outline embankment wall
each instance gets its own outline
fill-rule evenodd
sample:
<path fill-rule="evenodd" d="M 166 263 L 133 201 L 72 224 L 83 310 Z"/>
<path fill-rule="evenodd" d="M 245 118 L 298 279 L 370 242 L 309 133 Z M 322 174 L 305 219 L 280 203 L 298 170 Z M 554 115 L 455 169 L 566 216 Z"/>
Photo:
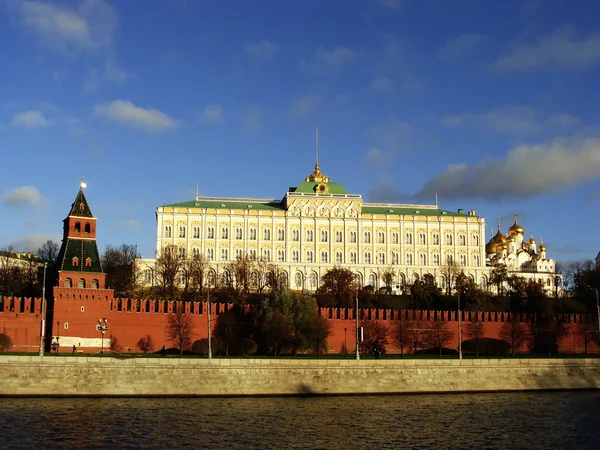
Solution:
<path fill-rule="evenodd" d="M 282 359 L 239 359 L 153 358 L 132 357 L 125 359 L 76 356 L 0 356 L 0 396 L 174 396 L 287 395 L 384 394 L 579 389 L 598 389 L 600 385 L 600 360 L 594 359 L 499 359 L 460 360 L 456 359 L 424 360 L 413 359 L 407 360 Z"/>

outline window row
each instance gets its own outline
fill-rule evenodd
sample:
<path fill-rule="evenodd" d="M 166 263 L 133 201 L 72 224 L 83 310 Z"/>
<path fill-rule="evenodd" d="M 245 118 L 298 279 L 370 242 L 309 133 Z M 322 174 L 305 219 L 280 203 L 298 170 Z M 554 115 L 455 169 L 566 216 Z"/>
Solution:
<path fill-rule="evenodd" d="M 348 264 L 374 264 L 383 265 L 387 264 L 396 265 L 400 264 L 411 265 L 417 264 L 424 266 L 430 265 L 439 266 L 442 262 L 441 256 L 438 252 L 430 255 L 430 259 L 426 253 L 418 253 L 415 258 L 411 252 L 407 252 L 401 262 L 399 252 L 392 252 L 388 261 L 386 252 L 378 252 L 372 257 L 371 252 L 367 251 L 363 253 L 360 260 L 356 251 L 350 251 L 346 262 L 342 251 L 334 251 L 334 260 L 330 259 L 328 250 L 322 250 L 318 252 L 318 260 L 313 249 L 307 249 L 304 254 L 304 258 L 301 259 L 301 251 L 294 249 L 291 253 L 291 262 L 296 263 L 302 262 L 311 263 L 319 262 L 323 263 Z M 261 259 L 265 261 L 274 261 L 271 256 L 275 255 L 277 262 L 286 262 L 286 252 L 282 249 L 277 250 L 272 254 L 272 249 L 263 249 L 259 252 L 255 249 L 250 249 L 247 253 L 250 260 Z M 206 248 L 206 260 L 213 261 L 217 259 L 223 261 L 236 260 L 242 257 L 244 253 L 242 249 L 235 249 L 230 259 L 229 248 L 221 248 L 217 254 L 214 248 Z M 461 266 L 468 266 L 467 254 L 459 254 L 457 263 Z M 481 260 L 480 255 L 472 255 L 471 266 L 480 266 Z M 185 248 L 178 246 L 177 253 L 178 258 L 182 260 L 186 258 Z M 446 254 L 444 264 L 452 264 L 454 260 L 452 254 Z M 201 250 L 197 247 L 193 247 L 192 252 L 192 258 L 198 258 Z"/>
<path fill-rule="evenodd" d="M 425 232 L 419 232 L 413 240 L 413 232 L 406 232 L 404 242 L 407 246 L 415 243 L 419 245 L 427 245 L 427 238 Z M 305 242 L 314 242 L 315 238 L 315 233 L 313 229 L 307 229 L 305 232 Z M 329 242 L 329 230 L 322 229 L 319 233 L 319 242 Z M 345 242 L 342 230 L 336 230 L 334 234 L 334 242 L 339 243 Z M 450 233 L 444 233 L 444 245 L 454 245 L 454 236 Z M 207 228 L 206 239 L 213 239 L 217 236 L 215 227 L 209 226 Z M 465 233 L 458 233 L 458 246 L 467 246 L 467 237 Z M 371 231 L 364 231 L 362 243 L 368 244 L 372 243 L 372 235 Z M 225 227 L 220 227 L 220 239 L 229 239 L 229 228 Z M 256 228 L 249 228 L 248 235 L 249 240 L 257 240 L 258 233 Z M 386 244 L 386 234 L 381 231 L 377 233 L 377 244 Z M 277 241 L 285 241 L 285 230 L 278 227 L 276 235 Z M 431 240 L 431 245 L 440 245 L 440 233 L 432 233 Z M 357 243 L 357 231 L 349 231 L 348 243 Z M 390 239 L 391 244 L 399 244 L 399 232 L 391 232 Z M 292 229 L 292 241 L 296 242 L 300 241 L 300 229 Z M 243 240 L 243 230 L 240 226 L 235 229 L 235 240 Z M 271 229 L 264 228 L 262 236 L 262 240 L 271 240 Z M 178 238 L 186 238 L 186 227 L 182 225 L 178 227 Z M 171 225 L 165 225 L 164 238 L 172 238 L 172 229 Z M 192 239 L 200 239 L 200 226 L 194 226 L 193 229 Z M 473 233 L 471 245 L 475 246 L 479 246 L 479 235 Z"/>

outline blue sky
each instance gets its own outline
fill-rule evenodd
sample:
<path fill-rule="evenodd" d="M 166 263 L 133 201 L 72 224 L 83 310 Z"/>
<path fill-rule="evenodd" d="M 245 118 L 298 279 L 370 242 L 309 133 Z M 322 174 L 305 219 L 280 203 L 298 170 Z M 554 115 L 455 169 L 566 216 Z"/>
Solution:
<path fill-rule="evenodd" d="M 0 0 L 0 154 L 3 169 L 0 184 L 0 245 L 14 244 L 21 250 L 34 249 L 47 238 L 60 239 L 62 225 L 83 175 L 87 183 L 86 197 L 99 221 L 99 245 L 136 244 L 145 258 L 153 256 L 155 245 L 155 209 L 158 205 L 194 199 L 197 185 L 201 195 L 280 198 L 314 169 L 315 125 L 319 125 L 321 171 L 369 201 L 434 203 L 437 191 L 441 208 L 473 210 L 487 219 L 489 233 L 499 217 L 505 233 L 516 211 L 527 235 L 542 236 L 550 257 L 563 261 L 595 257 L 599 249 L 600 149 L 600 72 L 600 3 L 594 0 L 478 1 L 474 0 L 268 1 L 28 1 Z"/>

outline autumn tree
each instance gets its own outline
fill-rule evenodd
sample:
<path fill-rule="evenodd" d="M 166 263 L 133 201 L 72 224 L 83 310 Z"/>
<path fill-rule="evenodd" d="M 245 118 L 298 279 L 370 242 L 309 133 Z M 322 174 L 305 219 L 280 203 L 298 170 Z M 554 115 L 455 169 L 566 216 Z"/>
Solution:
<path fill-rule="evenodd" d="M 251 280 L 255 266 L 255 262 L 246 253 L 242 253 L 235 261 L 227 264 L 226 268 L 231 275 L 232 279 L 228 288 L 234 295 L 235 302 L 238 303 L 242 297 L 250 292 Z"/>
<path fill-rule="evenodd" d="M 152 336 L 148 334 L 147 336 L 140 338 L 140 339 L 137 344 L 138 348 L 145 354 L 153 351 L 154 349 L 154 345 L 153 341 Z"/>
<path fill-rule="evenodd" d="M 218 352 L 222 353 L 226 356 L 242 354 L 244 349 L 243 340 L 244 340 L 243 331 L 243 323 L 242 325 L 243 316 L 238 308 L 235 307 L 230 309 L 226 312 L 218 316 L 213 332 L 213 336 L 217 339 L 218 344 L 215 349 Z"/>
<path fill-rule="evenodd" d="M 257 285 L 258 292 L 262 293 L 264 289 L 268 284 L 268 277 L 270 269 L 271 264 L 266 259 L 261 257 L 256 261 L 255 268 L 255 273 Z"/>
<path fill-rule="evenodd" d="M 439 353 L 439 357 L 442 358 L 442 353 L 443 349 L 449 344 L 454 337 L 455 333 L 447 328 L 445 322 L 435 320 L 428 323 L 428 328 L 425 339 L 429 347 L 437 349 Z"/>
<path fill-rule="evenodd" d="M 356 294 L 355 276 L 349 269 L 337 267 L 330 269 L 323 275 L 321 285 L 317 292 L 318 297 L 321 305 L 340 308 L 351 307 Z"/>
<path fill-rule="evenodd" d="M 277 308 L 287 319 L 290 325 L 291 331 L 290 343 L 292 355 L 296 355 L 298 351 L 302 350 L 309 346 L 309 336 L 316 317 L 316 305 L 314 301 L 311 297 L 288 292 L 274 293 L 271 297 L 271 303 L 272 307 Z"/>
<path fill-rule="evenodd" d="M 496 285 L 497 295 L 502 296 L 504 295 L 504 285 L 508 278 L 508 273 L 506 265 L 501 264 L 494 266 L 490 272 L 490 283 Z"/>
<path fill-rule="evenodd" d="M 131 298 L 135 296 L 139 283 L 139 271 L 137 265 L 137 259 L 141 257 L 137 250 L 137 246 L 133 245 L 122 244 L 120 247 L 113 247 L 110 245 L 106 246 L 105 251 L 102 257 L 102 267 L 106 274 L 106 285 L 114 289 L 116 297 L 122 297 Z"/>
<path fill-rule="evenodd" d="M 282 350 L 285 345 L 290 341 L 292 334 L 292 330 L 288 320 L 280 311 L 276 310 L 271 316 L 267 323 L 267 341 L 269 346 L 272 350 L 274 356 L 276 357 Z"/>
<path fill-rule="evenodd" d="M 511 359 L 514 355 L 516 349 L 517 351 L 527 339 L 528 334 L 526 326 L 519 320 L 517 314 L 511 314 L 510 321 L 505 322 L 502 326 L 499 335 L 500 338 L 509 343 L 511 351 Z"/>
<path fill-rule="evenodd" d="M 175 302 L 173 306 L 173 312 L 168 315 L 165 333 L 168 340 L 172 342 L 179 351 L 181 357 L 184 349 L 191 346 L 194 329 L 192 317 L 186 310 L 184 303 L 179 303 Z"/>
<path fill-rule="evenodd" d="M 423 278 L 414 282 L 410 289 L 411 295 L 409 300 L 409 304 L 412 309 L 433 309 L 439 301 L 440 290 L 437 285 L 432 274 L 425 274 Z"/>
<path fill-rule="evenodd" d="M 308 341 L 316 352 L 318 357 L 322 352 L 327 352 L 327 339 L 332 334 L 331 323 L 327 318 L 321 316 L 315 315 L 311 319 L 305 326 L 305 333 Z"/>
<path fill-rule="evenodd" d="M 155 268 L 157 279 L 159 280 L 163 295 L 169 298 L 174 298 L 178 290 L 177 287 L 178 276 L 182 266 L 183 260 L 178 257 L 176 246 L 172 245 L 164 247 L 158 256 L 155 263 Z"/>
<path fill-rule="evenodd" d="M 394 279 L 395 277 L 395 273 L 393 269 L 392 268 L 388 268 L 383 271 L 381 275 L 381 279 L 385 285 L 386 289 L 386 294 L 390 294 L 392 292 Z"/>

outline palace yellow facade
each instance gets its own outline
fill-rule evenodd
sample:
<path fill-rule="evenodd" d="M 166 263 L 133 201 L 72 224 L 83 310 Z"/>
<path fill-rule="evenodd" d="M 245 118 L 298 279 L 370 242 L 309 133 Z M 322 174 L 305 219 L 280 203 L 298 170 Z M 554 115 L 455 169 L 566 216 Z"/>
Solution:
<path fill-rule="evenodd" d="M 245 253 L 252 259 L 269 261 L 284 271 L 291 289 L 314 291 L 318 288 L 323 274 L 335 266 L 348 268 L 359 276 L 361 285 L 371 285 L 376 289 L 382 287 L 381 273 L 390 269 L 396 275 L 391 289 L 399 293 L 404 286 L 431 273 L 441 287 L 446 284 L 440 269 L 449 261 L 454 261 L 481 287 L 487 286 L 490 267 L 486 267 L 485 220 L 473 212 L 440 210 L 436 205 L 365 203 L 360 195 L 349 194 L 342 185 L 333 182 L 321 172 L 317 162 L 314 172 L 296 187 L 290 187 L 281 200 L 264 199 L 197 197 L 193 201 L 157 207 L 156 249 L 158 254 L 167 246 L 175 246 L 180 259 L 203 254 L 209 262 L 212 272 L 209 276 L 221 280 L 228 280 L 227 265 Z M 144 260 L 142 265 L 151 266 L 152 260 Z"/>

